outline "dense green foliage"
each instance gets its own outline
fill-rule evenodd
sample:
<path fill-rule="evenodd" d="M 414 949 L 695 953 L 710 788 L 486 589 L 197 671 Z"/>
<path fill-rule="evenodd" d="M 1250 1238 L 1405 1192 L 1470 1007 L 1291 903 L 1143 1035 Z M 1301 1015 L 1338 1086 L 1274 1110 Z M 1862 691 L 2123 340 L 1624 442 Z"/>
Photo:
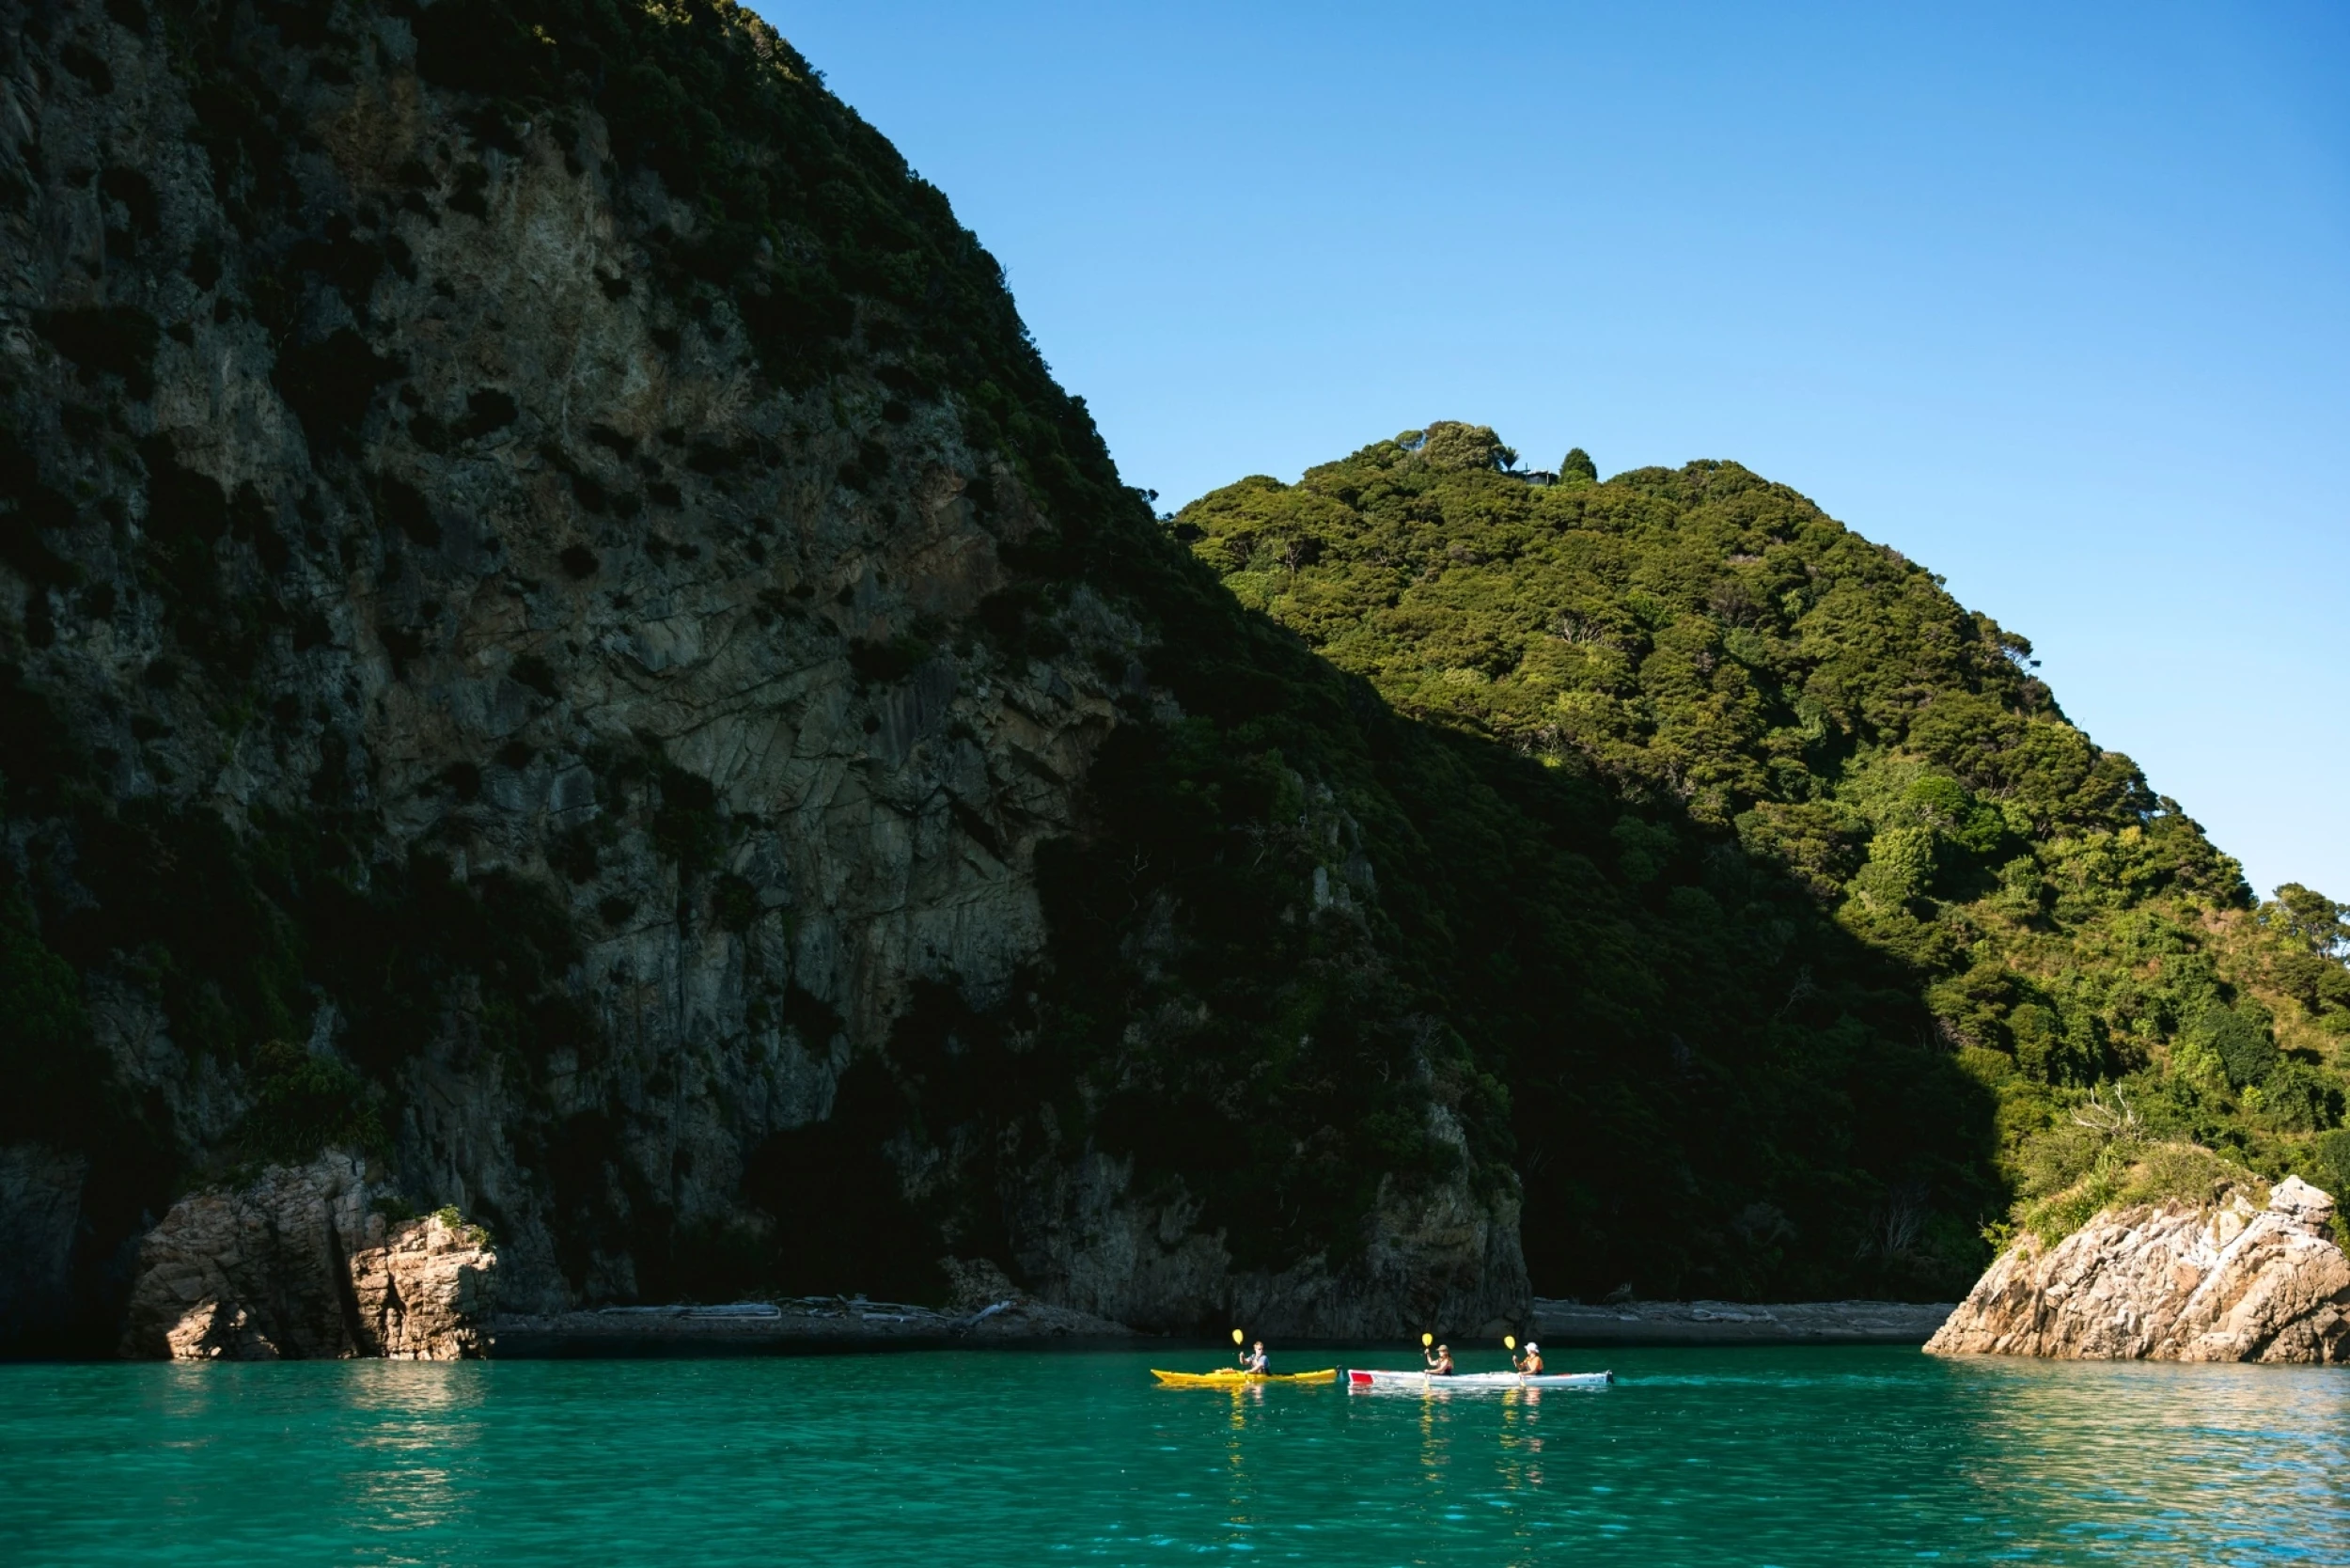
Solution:
<path fill-rule="evenodd" d="M 1247 478 L 1185 509 L 1175 530 L 1239 594 L 1412 714 L 1507 746 L 1565 779 L 1599 781 L 1627 808 L 1615 831 L 1623 875 L 1666 886 L 1709 856 L 1776 870 L 1804 886 L 1814 907 L 1893 966 L 1934 1021 L 1934 1051 L 1999 1096 L 2001 1146 L 2012 1177 L 2023 1175 L 2034 1138 L 2068 1137 L 2069 1113 L 2094 1086 L 2112 1082 L 2154 1136 L 2198 1139 L 2274 1176 L 2293 1168 L 2329 1182 L 2326 1133 L 2344 1116 L 2340 1041 L 2350 1027 L 2342 908 L 2298 886 L 2254 908 L 2236 868 L 2122 755 L 2100 748 L 2065 718 L 2031 668 L 2029 644 L 1953 602 L 1930 573 L 1840 525 L 1797 494 L 1723 463 L 1633 471 L 1600 485 L 1578 450 L 1555 483 L 1528 482 L 1489 430 L 1439 424 L 1308 471 L 1297 486 Z M 1711 940 L 1744 941 L 1726 922 Z"/>

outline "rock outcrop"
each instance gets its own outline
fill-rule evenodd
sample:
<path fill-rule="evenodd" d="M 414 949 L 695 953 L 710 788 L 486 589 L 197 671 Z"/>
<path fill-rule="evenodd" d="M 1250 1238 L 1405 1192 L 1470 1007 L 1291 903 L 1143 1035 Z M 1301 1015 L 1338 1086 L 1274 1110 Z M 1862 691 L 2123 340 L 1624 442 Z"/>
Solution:
<path fill-rule="evenodd" d="M 2175 1203 L 2107 1211 L 2050 1248 L 2029 1234 L 2001 1256 L 1925 1348 L 1931 1353 L 2025 1355 L 2068 1358 L 2350 1363 L 2350 1262 L 2327 1232 L 2335 1201 L 2298 1178 L 2286 1178 L 2259 1211 L 2240 1195 L 2213 1212 Z"/>
<path fill-rule="evenodd" d="M 331 1153 L 306 1167 L 273 1167 L 245 1187 L 196 1193 L 179 1201 L 142 1243 L 122 1351 L 134 1357 L 244 1360 L 373 1356 L 408 1359 L 459 1359 L 484 1355 L 488 1324 L 495 1304 L 496 1256 L 478 1231 L 436 1215 L 397 1222 L 372 1212 L 364 1165 L 350 1156 Z"/>
<path fill-rule="evenodd" d="M 496 1257 L 482 1231 L 439 1214 L 392 1224 L 371 1217 L 368 1243 L 349 1258 L 360 1353 L 390 1359 L 470 1359 L 489 1353 L 489 1326 L 496 1306 Z"/>

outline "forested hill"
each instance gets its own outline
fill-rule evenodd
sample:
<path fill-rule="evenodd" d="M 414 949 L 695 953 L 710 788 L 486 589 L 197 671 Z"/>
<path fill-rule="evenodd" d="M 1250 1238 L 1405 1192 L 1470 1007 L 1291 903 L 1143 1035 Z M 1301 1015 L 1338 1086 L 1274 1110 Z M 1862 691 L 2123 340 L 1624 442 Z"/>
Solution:
<path fill-rule="evenodd" d="M 2295 1169 L 2336 1192 L 2350 1184 L 2350 1133 L 2342 1132 L 2350 998 L 2342 906 L 2295 885 L 2261 902 L 2183 808 L 2069 721 L 2035 670 L 2029 642 L 1956 603 L 1929 571 L 1842 526 L 1796 492 L 1721 461 L 1630 471 L 1603 483 L 1579 449 L 1554 475 L 1512 473 L 1517 459 L 1489 429 L 1442 422 L 1308 470 L 1295 486 L 1251 477 L 1184 508 L 1172 530 L 1236 592 L 1412 716 L 1507 747 L 1573 792 L 1602 789 L 1621 806 L 1593 855 L 1637 892 L 1644 929 L 1619 946 L 1575 944 L 1577 977 L 1604 996 L 1638 993 L 1642 978 L 1714 969 L 1763 989 L 1740 1020 L 1691 1018 L 1631 1076 L 1653 1083 L 1744 1059 L 1760 1084 L 1798 1099 L 1818 1091 L 1794 1068 L 1867 1013 L 1825 1024 L 1819 970 L 1769 966 L 1769 955 L 1810 917 L 1833 921 L 1917 1007 L 1916 1046 L 1996 1098 L 2001 1173 L 2026 1199 L 2094 1196 L 2093 1148 L 2074 1112 L 2137 1118 L 2146 1136 L 2199 1141 L 2272 1176 Z M 1529 1247 L 1551 1207 L 1574 1207 L 1585 1186 L 1529 1159 Z M 1547 1152 L 1553 1091 L 1521 1068 L 1520 1143 Z M 1913 1232 L 1900 1189 L 1879 1213 L 1888 1243 Z M 1802 890 L 1802 914 L 1755 892 L 1780 880 Z M 1705 1008 L 1668 981 L 1668 1013 Z M 1780 1219 L 1755 1209 L 1747 1231 L 1774 1231 Z M 1817 1019 L 1825 1028 L 1798 1041 L 1790 1026 Z"/>

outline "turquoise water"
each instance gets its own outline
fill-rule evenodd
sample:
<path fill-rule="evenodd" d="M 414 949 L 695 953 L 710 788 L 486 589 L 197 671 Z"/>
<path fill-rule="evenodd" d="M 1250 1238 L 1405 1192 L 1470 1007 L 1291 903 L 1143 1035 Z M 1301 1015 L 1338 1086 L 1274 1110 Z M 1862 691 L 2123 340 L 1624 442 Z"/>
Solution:
<path fill-rule="evenodd" d="M 0 1365 L 0 1562 L 268 1564 L 885 1563 L 979 1565 L 1228 1560 L 1341 1564 L 1717 1564 L 2350 1562 L 2350 1375 L 2337 1371 L 1938 1361 L 1906 1350 L 1627 1351 L 1608 1356 L 1622 1381 L 1606 1390 L 1420 1397 L 1318 1387 L 1163 1391 L 1150 1385 L 1150 1363 L 1211 1364 L 1212 1355 L 942 1353 L 793 1358 L 412 1364 Z M 1567 1355 L 1557 1371 L 1600 1364 Z"/>

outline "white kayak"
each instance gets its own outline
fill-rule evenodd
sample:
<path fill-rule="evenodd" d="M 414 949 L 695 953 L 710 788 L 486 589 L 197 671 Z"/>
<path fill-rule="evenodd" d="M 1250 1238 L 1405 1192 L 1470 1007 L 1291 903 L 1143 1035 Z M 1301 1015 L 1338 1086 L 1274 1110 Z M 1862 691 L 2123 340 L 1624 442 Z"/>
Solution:
<path fill-rule="evenodd" d="M 1388 1388 L 1435 1391 L 1447 1388 L 1488 1389 L 1520 1388 L 1594 1388 L 1613 1384 L 1612 1372 L 1528 1374 L 1511 1372 L 1460 1373 L 1440 1376 L 1424 1371 L 1348 1369 L 1347 1379 L 1351 1388 Z"/>

